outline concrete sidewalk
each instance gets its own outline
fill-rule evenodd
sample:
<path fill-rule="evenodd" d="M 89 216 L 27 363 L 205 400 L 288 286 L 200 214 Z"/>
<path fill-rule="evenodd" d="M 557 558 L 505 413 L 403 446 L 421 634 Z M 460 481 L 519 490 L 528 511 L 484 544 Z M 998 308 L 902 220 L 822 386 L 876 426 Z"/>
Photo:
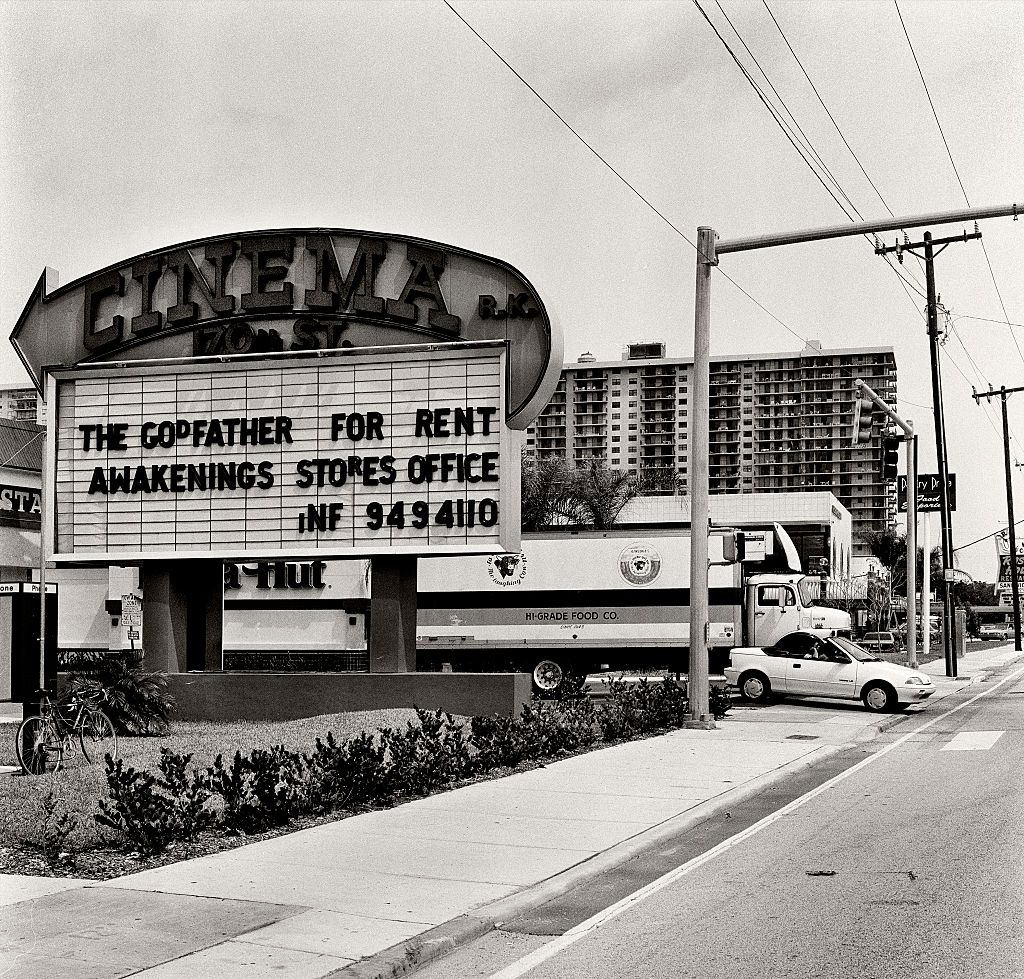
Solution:
<path fill-rule="evenodd" d="M 213 855 L 100 883 L 0 876 L 0 976 L 100 978 L 131 975 L 155 979 L 216 975 L 221 979 L 278 975 L 314 979 L 337 972 L 370 977 L 390 970 L 377 954 L 397 945 L 399 957 L 424 958 L 472 921 L 484 922 L 491 911 L 564 891 L 575 879 L 626 858 L 644 843 L 680 830 L 847 745 L 872 738 L 894 720 L 851 707 L 838 713 L 790 701 L 766 708 L 733 710 L 714 731 L 677 731 L 651 739 L 605 748 L 506 778 L 485 782 Z M 1010 645 L 963 657 L 958 680 L 944 678 L 942 661 L 929 666 L 940 689 L 932 703 L 1017 656 Z"/>

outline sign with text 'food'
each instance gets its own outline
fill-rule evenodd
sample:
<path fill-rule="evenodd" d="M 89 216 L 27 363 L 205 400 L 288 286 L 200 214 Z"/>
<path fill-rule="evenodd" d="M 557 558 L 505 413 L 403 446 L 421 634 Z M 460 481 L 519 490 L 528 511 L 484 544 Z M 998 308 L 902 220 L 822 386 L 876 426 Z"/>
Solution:
<path fill-rule="evenodd" d="M 519 547 L 519 446 L 505 422 L 505 346 L 501 342 L 408 348 L 400 353 L 360 350 L 215 363 L 134 366 L 130 372 L 105 367 L 52 374 L 50 406 L 55 413 L 54 560 L 111 562 L 190 557 L 242 560 L 321 556 L 484 553 Z"/>

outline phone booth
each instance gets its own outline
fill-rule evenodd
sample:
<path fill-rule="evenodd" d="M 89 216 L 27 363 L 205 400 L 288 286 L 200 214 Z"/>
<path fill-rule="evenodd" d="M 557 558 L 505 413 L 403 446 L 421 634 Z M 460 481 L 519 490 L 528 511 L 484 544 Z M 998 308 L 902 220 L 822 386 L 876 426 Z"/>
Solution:
<path fill-rule="evenodd" d="M 40 601 L 38 582 L 9 582 L 0 584 L 0 701 L 26 702 L 31 701 L 40 685 L 39 664 Z M 57 677 L 57 584 L 46 585 L 46 642 L 44 672 L 44 686 L 51 688 Z"/>

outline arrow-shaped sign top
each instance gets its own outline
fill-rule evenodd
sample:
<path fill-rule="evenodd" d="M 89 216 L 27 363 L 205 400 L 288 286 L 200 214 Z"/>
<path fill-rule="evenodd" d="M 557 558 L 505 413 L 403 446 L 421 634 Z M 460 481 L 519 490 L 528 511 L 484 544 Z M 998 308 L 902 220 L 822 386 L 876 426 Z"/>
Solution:
<path fill-rule="evenodd" d="M 62 294 L 52 295 L 58 287 L 58 271 L 50 267 L 45 267 L 11 334 L 11 341 L 37 389 L 42 390 L 41 367 L 72 362 L 75 329 L 79 313 L 78 304 L 71 293 L 61 290 Z"/>

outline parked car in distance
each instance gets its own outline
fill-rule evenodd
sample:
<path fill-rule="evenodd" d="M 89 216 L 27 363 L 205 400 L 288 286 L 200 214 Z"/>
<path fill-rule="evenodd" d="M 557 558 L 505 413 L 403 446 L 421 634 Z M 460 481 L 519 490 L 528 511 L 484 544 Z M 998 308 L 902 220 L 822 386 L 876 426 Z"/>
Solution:
<path fill-rule="evenodd" d="M 763 703 L 772 695 L 817 697 L 862 700 L 867 709 L 876 712 L 890 711 L 924 701 L 935 693 L 935 685 L 927 674 L 883 661 L 861 646 L 842 637 L 823 638 L 807 632 L 796 632 L 784 637 L 773 646 L 737 648 L 732 651 L 730 665 L 724 672 L 728 682 L 737 687 L 743 699 Z"/>
<path fill-rule="evenodd" d="M 858 640 L 858 644 L 862 647 L 872 652 L 894 652 L 897 648 L 896 636 L 890 631 L 866 632 L 862 638 Z"/>
<path fill-rule="evenodd" d="M 1014 638 L 1014 633 L 1013 628 L 1009 627 L 994 625 L 985 625 L 980 627 L 978 634 L 979 639 L 986 640 L 1000 640 L 1004 641 Z"/>

